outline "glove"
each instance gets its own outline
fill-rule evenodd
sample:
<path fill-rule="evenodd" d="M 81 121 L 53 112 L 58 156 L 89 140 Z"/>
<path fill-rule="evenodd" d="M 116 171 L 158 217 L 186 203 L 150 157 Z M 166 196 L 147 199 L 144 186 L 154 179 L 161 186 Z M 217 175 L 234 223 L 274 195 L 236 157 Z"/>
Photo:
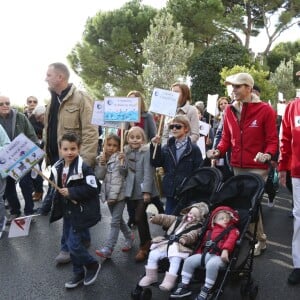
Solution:
<path fill-rule="evenodd" d="M 256 156 L 254 160 L 255 161 L 257 162 L 264 163 L 271 160 L 271 155 L 269 153 L 265 153 L 259 152 L 256 154 Z"/>

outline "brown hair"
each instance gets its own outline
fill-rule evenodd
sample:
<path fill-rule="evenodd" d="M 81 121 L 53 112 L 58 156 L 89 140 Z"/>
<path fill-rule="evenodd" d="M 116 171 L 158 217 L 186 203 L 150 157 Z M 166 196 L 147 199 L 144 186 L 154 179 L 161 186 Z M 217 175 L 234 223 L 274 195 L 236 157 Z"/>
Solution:
<path fill-rule="evenodd" d="M 170 124 L 173 123 L 180 123 L 184 125 L 188 130 L 189 131 L 191 131 L 190 124 L 189 120 L 188 119 L 185 115 L 177 115 L 171 120 Z"/>
<path fill-rule="evenodd" d="M 173 84 L 172 84 L 171 88 L 175 87 L 176 86 L 177 86 L 181 89 L 182 99 L 184 102 L 185 104 L 188 100 L 190 103 L 191 104 L 192 103 L 191 94 L 189 87 L 186 84 L 177 82 Z"/>
<path fill-rule="evenodd" d="M 135 97 L 139 97 L 140 99 L 141 113 L 146 112 L 147 112 L 147 110 L 145 102 L 145 97 L 140 91 L 134 90 L 132 91 L 130 91 L 127 95 L 127 97 L 134 95 Z"/>
<path fill-rule="evenodd" d="M 226 100 L 229 105 L 229 101 L 227 97 L 223 96 L 224 97 L 220 97 L 217 101 L 217 106 L 220 111 L 220 103 L 221 101 Z"/>

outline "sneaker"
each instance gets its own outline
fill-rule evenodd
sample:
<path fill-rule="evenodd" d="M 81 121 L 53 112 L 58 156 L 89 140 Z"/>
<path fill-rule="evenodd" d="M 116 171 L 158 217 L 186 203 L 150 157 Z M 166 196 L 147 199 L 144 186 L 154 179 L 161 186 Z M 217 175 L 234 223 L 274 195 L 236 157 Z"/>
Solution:
<path fill-rule="evenodd" d="M 94 251 L 96 252 L 96 256 L 97 255 L 104 258 L 111 258 L 112 252 L 112 250 L 108 247 L 103 247 L 102 249 Z"/>
<path fill-rule="evenodd" d="M 295 285 L 300 283 L 300 268 L 295 268 L 291 273 L 288 278 L 288 283 L 292 285 Z"/>
<path fill-rule="evenodd" d="M 86 266 L 86 273 L 84 279 L 84 285 L 87 286 L 93 284 L 96 280 L 99 272 L 101 268 L 101 264 L 97 263 L 99 262 L 94 262 L 96 263 L 93 263 L 88 266 Z"/>
<path fill-rule="evenodd" d="M 21 216 L 19 215 L 21 214 L 10 214 L 7 220 L 7 224 L 10 225 L 13 220 Z"/>
<path fill-rule="evenodd" d="M 60 251 L 60 252 L 55 259 L 56 263 L 59 264 L 66 264 L 70 262 L 71 260 L 70 253 L 65 251 Z"/>
<path fill-rule="evenodd" d="M 203 286 L 199 294 L 195 299 L 196 300 L 204 300 L 208 299 L 210 289 L 204 286 Z"/>
<path fill-rule="evenodd" d="M 5 215 L 0 222 L 0 239 L 2 236 L 2 234 L 5 229 L 6 223 L 7 223 L 7 219 Z"/>
<path fill-rule="evenodd" d="M 125 243 L 121 250 L 121 251 L 126 252 L 130 251 L 133 246 L 134 240 L 135 238 L 134 233 L 132 233 L 130 238 L 125 240 Z"/>
<path fill-rule="evenodd" d="M 84 280 L 84 273 L 75 273 L 71 279 L 67 282 L 65 284 L 65 288 L 66 288 L 70 289 L 75 288 L 81 284 Z"/>
<path fill-rule="evenodd" d="M 266 250 L 267 244 L 266 246 L 266 241 L 258 241 L 258 242 L 255 246 L 254 252 L 254 256 L 260 256 L 262 253 L 263 252 Z"/>
<path fill-rule="evenodd" d="M 274 208 L 275 203 L 274 199 L 268 199 L 268 207 L 272 208 L 273 206 Z"/>
<path fill-rule="evenodd" d="M 188 289 L 188 285 L 183 283 L 179 283 L 176 289 L 171 293 L 170 298 L 183 298 L 188 296 L 192 294 L 191 290 Z"/>

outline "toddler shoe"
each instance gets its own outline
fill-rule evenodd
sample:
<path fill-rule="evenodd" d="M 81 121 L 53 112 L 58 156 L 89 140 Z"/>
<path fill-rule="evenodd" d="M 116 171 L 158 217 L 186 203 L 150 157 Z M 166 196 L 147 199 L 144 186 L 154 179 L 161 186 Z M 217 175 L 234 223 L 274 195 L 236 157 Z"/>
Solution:
<path fill-rule="evenodd" d="M 204 286 L 203 286 L 199 294 L 195 299 L 196 300 L 204 300 L 208 299 L 210 289 Z"/>
<path fill-rule="evenodd" d="M 259 256 L 261 255 L 263 251 L 265 251 L 267 247 L 266 242 L 267 241 L 258 241 L 258 242 L 255 246 L 254 252 L 254 256 Z"/>
<path fill-rule="evenodd" d="M 85 266 L 86 267 L 86 271 L 84 279 L 84 285 L 87 286 L 93 284 L 96 280 L 99 272 L 101 268 L 101 264 L 97 263 L 99 262 L 95 262 Z"/>
<path fill-rule="evenodd" d="M 183 298 L 188 296 L 192 294 L 192 291 L 188 289 L 188 285 L 181 282 L 181 283 L 178 284 L 177 288 L 171 293 L 170 298 Z"/>
<path fill-rule="evenodd" d="M 126 252 L 130 251 L 133 246 L 134 240 L 135 238 L 134 233 L 132 233 L 130 238 L 125 240 L 125 243 L 121 250 L 121 251 Z"/>
<path fill-rule="evenodd" d="M 83 273 L 74 273 L 73 277 L 67 282 L 65 284 L 65 288 L 70 289 L 75 288 L 81 284 L 84 280 L 85 274 Z"/>
<path fill-rule="evenodd" d="M 97 255 L 104 258 L 111 258 L 112 252 L 112 250 L 108 247 L 104 246 L 106 247 L 104 247 L 99 250 L 94 251 L 96 252 L 96 256 Z"/>

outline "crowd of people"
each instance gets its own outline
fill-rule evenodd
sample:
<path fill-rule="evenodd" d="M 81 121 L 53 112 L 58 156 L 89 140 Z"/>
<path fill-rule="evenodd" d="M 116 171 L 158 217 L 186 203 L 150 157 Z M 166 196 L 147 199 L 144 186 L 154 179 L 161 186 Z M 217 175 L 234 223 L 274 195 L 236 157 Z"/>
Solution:
<path fill-rule="evenodd" d="M 194 255 L 189 243 L 193 244 L 194 240 L 181 238 L 170 246 L 161 239 L 152 239 L 149 222 L 162 225 L 164 229 L 170 227 L 178 214 L 176 193 L 190 175 L 201 166 L 218 167 L 226 178 L 244 173 L 256 173 L 265 180 L 271 206 L 273 206 L 277 187 L 271 183 L 278 168 L 281 185 L 286 185 L 287 174 L 291 174 L 294 200 L 293 215 L 295 220 L 292 250 L 294 269 L 287 280 L 291 284 L 300 284 L 300 220 L 299 145 L 297 141 L 300 130 L 300 98 L 296 99 L 288 104 L 282 121 L 280 145 L 275 110 L 259 98 L 260 91 L 249 73 L 239 73 L 227 78 L 224 85 L 232 85 L 233 91 L 230 97 L 221 96 L 217 102 L 218 114 L 213 118 L 206 112 L 204 102 L 199 100 L 193 106 L 190 88 L 185 83 L 174 83 L 170 88 L 179 94 L 176 117 L 165 119 L 163 132 L 157 132 L 156 122 L 152 114 L 147 111 L 143 94 L 138 91 L 130 91 L 127 96 L 141 98 L 141 118 L 139 123 L 125 123 L 125 146 L 121 145 L 120 131 L 106 135 L 99 154 L 99 128 L 91 123 L 94 102 L 88 94 L 77 89 L 69 80 L 70 72 L 63 63 L 54 63 L 49 66 L 45 77 L 52 97 L 47 105 L 38 105 L 37 97 L 31 96 L 26 99 L 26 111 L 22 113 L 11 107 L 10 98 L 0 95 L 0 150 L 22 132 L 46 152 L 45 163 L 52 168 L 50 179 L 57 184 L 57 189 L 50 184 L 44 196 L 42 176 L 33 177 L 29 171 L 19 182 L 25 204 L 24 215 L 40 214 L 45 215 L 50 214 L 50 223 L 63 218 L 60 250 L 55 259 L 58 264 L 73 263 L 73 276 L 64 284 L 69 290 L 82 284 L 87 285 L 94 284 L 102 265 L 87 251 L 92 240 L 88 229 L 100 220 L 100 202 L 107 204 L 111 215 L 110 230 L 104 243 L 95 251 L 96 255 L 107 259 L 111 258 L 120 232 L 124 235 L 125 242 L 121 249 L 125 252 L 132 250 L 135 237 L 134 230 L 136 226 L 140 245 L 135 257 L 136 262 L 147 261 L 146 274 L 140 281 L 140 286 L 147 286 L 157 281 L 158 258 L 169 257 L 171 266 L 159 288 L 169 291 L 175 287 L 180 263 L 184 260 L 181 281 L 171 296 L 177 298 L 191 294 L 187 287 L 193 272 L 201 260 L 201 245 Z M 1 173 L 0 180 L 0 236 L 6 225 L 21 216 L 21 205 L 17 194 L 15 181 Z M 218 269 L 228 262 L 228 256 L 235 245 L 232 241 L 229 246 L 224 246 L 218 255 L 207 255 L 207 279 L 197 299 L 206 300 L 214 283 Z M 184 217 L 174 230 L 185 231 L 187 227 L 196 230 L 194 223 L 201 223 L 209 211 L 205 203 L 191 206 L 181 213 Z M 264 230 L 262 212 L 259 216 L 254 256 L 260 255 L 267 247 L 267 236 Z M 235 224 L 238 219 L 232 208 L 225 207 L 210 221 L 220 225 L 220 229 L 226 227 L 222 222 Z M 148 219 L 147 208 L 151 202 L 155 205 L 159 214 Z M 201 122 L 206 122 L 210 128 L 205 135 L 199 130 Z M 39 210 L 34 209 L 34 202 L 43 200 Z M 205 144 L 204 151 L 197 143 L 202 137 Z M 10 211 L 9 217 L 5 214 L 5 201 Z M 124 218 L 124 210 L 127 205 L 128 221 Z M 233 229 L 236 240 L 239 233 Z M 165 204 L 160 200 L 165 197 Z"/>

